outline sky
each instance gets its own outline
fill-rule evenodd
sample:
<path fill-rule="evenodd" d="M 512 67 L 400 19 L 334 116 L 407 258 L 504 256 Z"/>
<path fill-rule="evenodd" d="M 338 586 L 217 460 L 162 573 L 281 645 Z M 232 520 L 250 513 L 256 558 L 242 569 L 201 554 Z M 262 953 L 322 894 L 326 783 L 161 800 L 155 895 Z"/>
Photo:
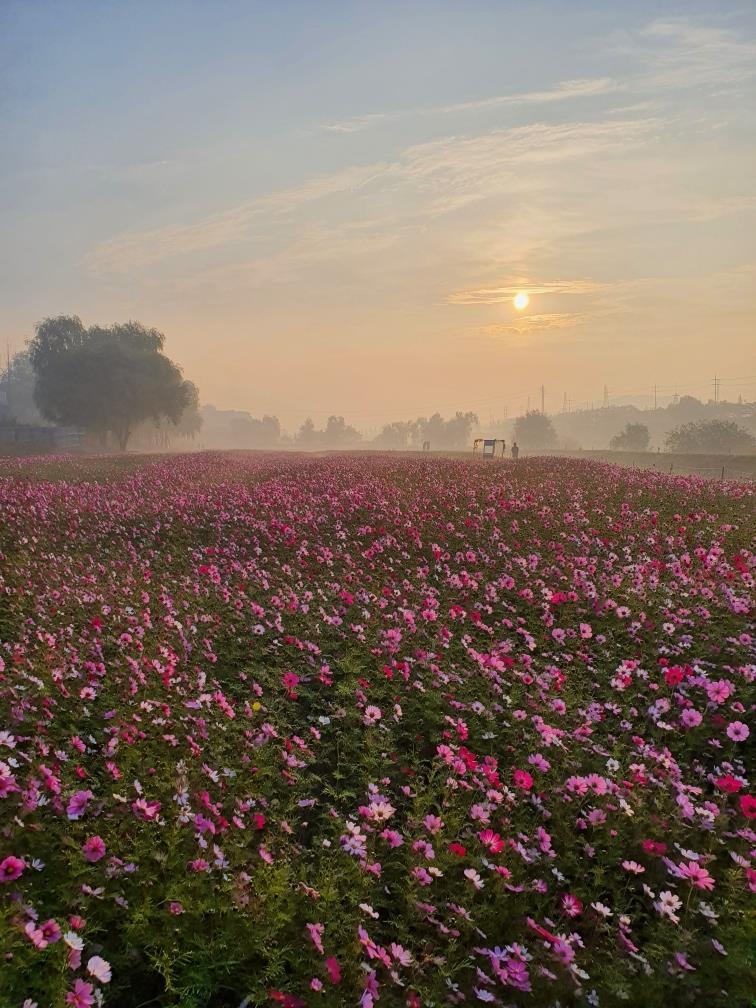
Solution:
<path fill-rule="evenodd" d="M 166 351 L 199 386 L 202 402 L 279 417 L 292 430 L 309 414 L 319 426 L 332 413 L 367 431 L 389 420 L 472 409 L 485 421 L 539 405 L 542 385 L 547 410 L 609 400 L 687 392 L 708 399 L 719 375 L 722 397 L 756 399 L 756 10 L 753 0 L 672 3 L 622 0 L 298 2 L 0 0 L 0 341 L 17 351 L 48 314 L 78 314 L 86 324 L 137 319 L 166 333 Z M 531 299 L 523 312 L 511 303 L 521 290 Z"/>

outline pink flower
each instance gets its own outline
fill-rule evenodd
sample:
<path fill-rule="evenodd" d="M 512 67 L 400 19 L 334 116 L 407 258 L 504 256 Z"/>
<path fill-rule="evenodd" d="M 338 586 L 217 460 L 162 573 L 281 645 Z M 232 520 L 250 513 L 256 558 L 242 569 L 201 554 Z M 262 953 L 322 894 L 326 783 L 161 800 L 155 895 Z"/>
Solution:
<path fill-rule="evenodd" d="M 99 956 L 93 956 L 88 960 L 87 967 L 87 972 L 100 982 L 104 984 L 110 982 L 112 975 L 110 964 L 105 960 Z"/>
<path fill-rule="evenodd" d="M 11 882 L 16 880 L 23 872 L 26 866 L 23 860 L 12 855 L 8 855 L 4 860 L 0 861 L 0 882 Z"/>
<path fill-rule="evenodd" d="M 184 909 L 182 903 L 179 901 L 170 901 L 168 905 L 169 912 L 175 915 L 179 915 L 184 913 Z"/>
<path fill-rule="evenodd" d="M 53 944 L 60 940 L 62 933 L 61 929 L 57 922 L 53 919 L 50 919 L 40 926 L 40 930 L 48 944 Z"/>
<path fill-rule="evenodd" d="M 483 888 L 484 884 L 483 880 L 477 871 L 471 868 L 466 868 L 463 873 L 464 875 L 472 884 L 478 890 Z"/>
<path fill-rule="evenodd" d="M 513 779 L 516 787 L 522 790 L 530 790 L 533 785 L 533 779 L 530 773 L 524 770 L 516 769 L 513 773 Z"/>
<path fill-rule="evenodd" d="M 571 894 L 565 894 L 562 898 L 562 907 L 565 913 L 570 917 L 578 916 L 582 911 L 583 905 L 579 898 Z"/>
<path fill-rule="evenodd" d="M 489 828 L 479 832 L 478 837 L 482 844 L 487 847 L 492 854 L 499 854 L 504 848 L 504 842 L 499 834 Z"/>
<path fill-rule="evenodd" d="M 150 802 L 145 799 L 141 798 L 132 803 L 132 811 L 140 818 L 146 821 L 153 821 L 157 819 L 161 808 L 161 804 L 158 800 Z"/>
<path fill-rule="evenodd" d="M 627 871 L 634 874 L 641 874 L 645 872 L 645 868 L 638 863 L 634 861 L 630 860 L 624 860 L 622 863 L 622 867 Z"/>
<path fill-rule="evenodd" d="M 749 737 L 750 731 L 747 725 L 740 721 L 734 721 L 729 724 L 726 731 L 727 736 L 732 740 L 738 742 L 743 741 Z"/>
<path fill-rule="evenodd" d="M 82 852 L 86 861 L 91 862 L 96 862 L 106 855 L 106 845 L 98 834 L 87 839 L 82 846 Z"/>
<path fill-rule="evenodd" d="M 395 830 L 385 829 L 379 834 L 381 839 L 385 840 L 391 848 L 395 848 L 401 846 L 404 842 L 401 834 Z"/>
<path fill-rule="evenodd" d="M 701 722 L 703 718 L 700 712 L 692 708 L 685 709 L 680 717 L 681 722 L 685 727 L 690 728 L 698 726 Z"/>
<path fill-rule="evenodd" d="M 322 936 L 325 929 L 323 923 L 307 923 L 306 927 L 309 933 L 310 938 L 315 946 L 320 955 L 324 955 L 324 950 L 322 942 Z"/>
<path fill-rule="evenodd" d="M 41 950 L 46 948 L 49 944 L 45 937 L 41 928 L 36 928 L 34 921 L 29 921 L 24 928 L 24 932 L 35 947 Z"/>
<path fill-rule="evenodd" d="M 695 887 L 711 891 L 714 887 L 714 880 L 708 871 L 695 861 L 690 861 L 679 866 L 679 872 L 682 877 L 687 879 Z"/>
<path fill-rule="evenodd" d="M 341 982 L 341 973 L 340 966 L 337 959 L 334 957 L 330 957 L 325 960 L 325 966 L 332 984 L 337 984 Z"/>
<path fill-rule="evenodd" d="M 89 802 L 94 796 L 92 790 L 80 790 L 70 797 L 67 807 L 67 816 L 70 821 L 78 820 L 84 813 Z"/>
<path fill-rule="evenodd" d="M 74 984 L 73 990 L 67 993 L 65 997 L 66 1004 L 70 1005 L 74 1008 L 90 1008 L 95 1002 L 93 985 L 78 978 Z"/>
<path fill-rule="evenodd" d="M 435 835 L 443 828 L 444 824 L 441 818 L 435 815 L 429 814 L 423 820 L 425 828 L 432 834 Z"/>

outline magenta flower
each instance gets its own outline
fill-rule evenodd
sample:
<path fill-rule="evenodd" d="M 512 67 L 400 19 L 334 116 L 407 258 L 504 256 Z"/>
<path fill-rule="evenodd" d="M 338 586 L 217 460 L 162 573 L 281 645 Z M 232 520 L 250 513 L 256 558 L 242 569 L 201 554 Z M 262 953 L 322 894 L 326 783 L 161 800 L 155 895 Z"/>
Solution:
<path fill-rule="evenodd" d="M 80 979 L 75 979 L 73 990 L 67 993 L 65 997 L 66 1004 L 72 1006 L 72 1008 L 90 1008 L 95 1003 L 94 990 L 93 985 Z"/>
<path fill-rule="evenodd" d="M 26 866 L 24 860 L 11 855 L 0 861 L 0 882 L 12 882 L 19 878 Z"/>
<path fill-rule="evenodd" d="M 96 862 L 106 855 L 106 845 L 100 836 L 96 835 L 87 839 L 82 846 L 82 852 L 86 861 L 91 862 Z"/>
<path fill-rule="evenodd" d="M 524 770 L 516 769 L 513 773 L 513 779 L 516 787 L 522 790 L 530 790 L 533 785 L 533 779 L 530 773 Z"/>
<path fill-rule="evenodd" d="M 81 818 L 85 811 L 89 802 L 94 796 L 92 790 L 80 790 L 70 797 L 67 807 L 67 815 L 68 819 L 73 821 Z"/>

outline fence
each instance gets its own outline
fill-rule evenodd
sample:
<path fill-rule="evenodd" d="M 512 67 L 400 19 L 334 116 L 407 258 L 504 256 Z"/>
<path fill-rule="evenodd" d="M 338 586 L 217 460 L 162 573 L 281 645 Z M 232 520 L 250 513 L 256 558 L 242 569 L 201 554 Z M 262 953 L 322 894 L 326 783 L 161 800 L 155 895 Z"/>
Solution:
<path fill-rule="evenodd" d="M 680 469 L 680 473 L 686 475 L 691 474 L 700 475 L 710 479 L 717 479 L 721 480 L 730 479 L 738 481 L 754 481 L 754 475 L 751 471 L 737 470 L 725 466 L 703 467 L 694 467 L 686 466 Z M 668 470 L 669 474 L 673 474 L 674 470 L 674 463 L 671 463 Z"/>

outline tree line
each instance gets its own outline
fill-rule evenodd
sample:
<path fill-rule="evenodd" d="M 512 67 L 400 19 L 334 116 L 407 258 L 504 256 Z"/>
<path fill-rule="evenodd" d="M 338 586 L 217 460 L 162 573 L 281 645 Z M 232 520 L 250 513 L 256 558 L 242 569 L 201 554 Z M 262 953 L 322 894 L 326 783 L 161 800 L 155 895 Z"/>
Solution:
<path fill-rule="evenodd" d="M 475 413 L 458 411 L 448 419 L 439 414 L 385 424 L 376 437 L 366 438 L 340 415 L 330 415 L 321 428 L 309 416 L 294 435 L 285 434 L 276 415 L 256 418 L 246 411 L 221 410 L 209 405 L 200 408 L 197 386 L 183 378 L 180 367 L 165 354 L 165 335 L 136 321 L 106 326 L 85 326 L 77 316 L 60 315 L 42 320 L 24 351 L 14 356 L 0 377 L 0 389 L 6 390 L 6 412 L 20 423 L 47 422 L 80 430 L 96 445 L 124 450 L 130 442 L 142 448 L 170 448 L 174 437 L 195 437 L 202 427 L 206 447 L 329 449 L 370 448 L 384 450 L 418 450 L 427 442 L 435 450 L 468 450 L 480 423 Z M 647 451 L 653 438 L 675 452 L 746 453 L 756 448 L 756 438 L 732 418 L 754 422 L 753 404 L 704 403 L 684 395 L 677 402 L 659 410 L 641 412 L 636 407 L 615 407 L 550 416 L 533 409 L 498 429 L 493 427 L 487 434 L 515 441 L 526 451 L 579 448 L 581 444 L 574 435 L 583 435 L 587 448 L 609 446 L 612 450 Z M 609 438 L 612 426 L 623 419 L 627 422 Z"/>

